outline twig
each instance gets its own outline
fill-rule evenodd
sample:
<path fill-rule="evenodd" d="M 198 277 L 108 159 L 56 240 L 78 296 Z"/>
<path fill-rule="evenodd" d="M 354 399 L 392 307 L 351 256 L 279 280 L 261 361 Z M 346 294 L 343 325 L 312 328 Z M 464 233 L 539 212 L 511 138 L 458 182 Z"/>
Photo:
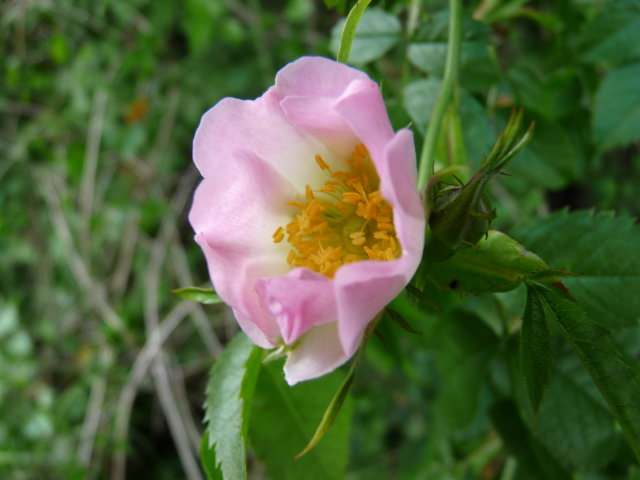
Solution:
<path fill-rule="evenodd" d="M 106 380 L 102 375 L 95 378 L 92 384 L 89 401 L 89 405 L 87 409 L 81 433 L 77 456 L 77 460 L 79 464 L 85 467 L 89 467 L 90 465 L 95 439 L 101 419 L 106 389 Z"/>
<path fill-rule="evenodd" d="M 124 322 L 109 305 L 103 285 L 99 284 L 92 278 L 84 261 L 79 254 L 74 244 L 70 228 L 64 214 L 58 194 L 51 174 L 36 173 L 42 193 L 51 213 L 51 218 L 57 233 L 63 243 L 69 265 L 78 285 L 84 291 L 85 295 L 110 328 L 121 333 L 125 331 Z"/>
<path fill-rule="evenodd" d="M 100 89 L 95 92 L 91 116 L 88 127 L 84 161 L 79 198 L 79 203 L 81 211 L 83 215 L 82 244 L 82 251 L 87 252 L 90 240 L 89 233 L 89 228 L 93 205 L 97 167 L 101 141 L 106 107 L 108 97 L 108 93 L 105 89 Z"/>
<path fill-rule="evenodd" d="M 127 438 L 130 415 L 138 388 L 141 383 L 145 378 L 153 361 L 157 356 L 166 340 L 187 316 L 192 312 L 196 305 L 192 302 L 185 300 L 176 305 L 155 330 L 148 336 L 147 341 L 136 358 L 131 369 L 131 373 L 127 382 L 122 389 L 117 403 L 114 438 L 115 443 L 118 448 L 113 458 L 111 479 L 120 480 L 125 478 L 125 469 L 126 455 L 122 448 Z"/>

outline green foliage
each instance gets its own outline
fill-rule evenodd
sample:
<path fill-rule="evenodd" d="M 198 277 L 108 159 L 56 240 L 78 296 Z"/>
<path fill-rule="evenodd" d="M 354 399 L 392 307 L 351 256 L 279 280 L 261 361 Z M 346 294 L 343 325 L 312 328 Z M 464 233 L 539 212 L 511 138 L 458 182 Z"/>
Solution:
<path fill-rule="evenodd" d="M 461 249 L 452 257 L 444 262 L 434 264 L 428 271 L 428 278 L 442 289 L 448 288 L 463 293 L 479 294 L 493 292 L 508 291 L 515 288 L 524 280 L 549 271 L 549 267 L 543 260 L 503 233 L 491 229 L 477 244 L 470 247 Z"/>
<path fill-rule="evenodd" d="M 371 8 L 364 11 L 368 2 L 360 1 L 349 15 L 349 19 L 353 18 L 353 22 L 346 20 L 338 22 L 331 32 L 331 50 L 343 62 L 348 57 L 350 63 L 358 65 L 368 63 L 379 58 L 400 41 L 401 37 L 401 25 L 397 17 L 377 8 Z M 352 39 L 351 48 L 344 53 L 341 52 L 343 39 L 341 37 L 344 29 L 347 41 Z"/>
<path fill-rule="evenodd" d="M 616 147 L 622 147 L 640 139 L 640 133 L 637 126 L 640 121 L 640 93 L 637 88 L 638 78 L 640 74 L 640 63 L 635 63 L 615 70 L 609 73 L 597 91 L 594 108 L 593 127 L 594 139 L 602 151 L 610 150 Z"/>
<path fill-rule="evenodd" d="M 218 304 L 223 302 L 213 289 L 207 289 L 196 287 L 184 287 L 174 290 L 173 289 L 173 293 L 182 298 L 188 300 L 190 300 L 205 304 Z"/>
<path fill-rule="evenodd" d="M 509 233 L 546 260 L 551 267 L 573 272 L 579 275 L 564 278 L 563 281 L 577 300 L 584 305 L 591 318 L 600 323 L 611 328 L 619 328 L 627 326 L 637 326 L 640 318 L 640 298 L 637 294 L 640 289 L 640 259 L 637 254 L 637 247 L 640 243 L 640 227 L 629 217 L 583 211 L 572 212 L 561 211 L 549 216 L 524 222 Z"/>
<path fill-rule="evenodd" d="M 271 85 L 279 67 L 304 54 L 331 56 L 338 52 L 346 14 L 355 0 L 213 1 L 83 0 L 71 2 L 8 2 L 1 8 L 0 87 L 0 473 L 2 479 L 137 477 L 167 478 L 223 477 L 217 462 L 230 478 L 248 478 L 451 479 L 482 478 L 608 480 L 640 478 L 631 446 L 638 444 L 638 385 L 640 330 L 639 202 L 640 166 L 638 102 L 640 8 L 637 0 L 497 1 L 462 2 L 460 69 L 441 112 L 440 132 L 433 139 L 434 166 L 467 181 L 482 164 L 514 107 L 524 107 L 524 124 L 537 123 L 534 138 L 484 190 L 498 216 L 490 224 L 516 240 L 496 231 L 442 263 L 429 262 L 429 279 L 414 296 L 405 292 L 391 304 L 396 322 L 382 319 L 353 378 L 340 372 L 290 388 L 282 380 L 281 364 L 259 365 L 260 352 L 239 335 L 233 317 L 211 290 L 186 287 L 178 297 L 171 292 L 186 285 L 207 285 L 207 270 L 185 216 L 197 176 L 190 159 L 193 133 L 201 114 L 222 97 L 255 98 Z M 349 63 L 362 66 L 381 87 L 394 128 L 412 128 L 419 155 L 444 78 L 450 16 L 444 2 L 389 0 L 367 9 L 354 34 Z M 352 393 L 331 429 L 306 456 L 292 460 L 312 438 L 323 414 L 346 377 Z M 204 413 L 230 422 L 199 437 Z M 571 296 L 548 285 L 560 275 Z M 200 409 L 208 380 L 211 384 L 204 411 Z"/>
<path fill-rule="evenodd" d="M 282 372 L 282 362 L 271 362 L 264 365 L 261 371 L 256 388 L 250 426 L 250 441 L 258 457 L 265 464 L 270 477 L 284 480 L 304 478 L 328 480 L 343 478 L 348 458 L 348 439 L 351 411 L 349 401 L 344 405 L 333 426 L 315 448 L 298 459 L 293 459 L 305 446 L 312 437 L 324 410 L 330 402 L 333 395 L 338 389 L 344 378 L 341 372 L 336 372 L 318 379 L 300 383 L 293 387 L 288 386 L 284 380 Z"/>
<path fill-rule="evenodd" d="M 640 404 L 636 403 L 640 395 L 640 374 L 624 358 L 607 330 L 590 319 L 583 308 L 566 293 L 563 287 L 529 284 L 530 294 L 536 296 L 547 318 L 556 322 L 565 337 L 582 361 L 615 415 L 625 433 L 626 437 L 639 460 L 640 458 Z"/>
<path fill-rule="evenodd" d="M 224 352 L 214 365 L 209 376 L 205 405 L 207 429 L 207 442 L 202 444 L 203 457 L 205 461 L 215 459 L 215 463 L 206 466 L 208 473 L 219 468 L 224 479 L 247 479 L 245 453 L 245 448 L 253 395 L 261 364 L 262 353 L 244 334 L 240 334 L 227 345 Z"/>
<path fill-rule="evenodd" d="M 520 358 L 523 377 L 526 384 L 534 414 L 538 412 L 545 391 L 549 384 L 553 362 L 552 353 L 551 336 L 543 305 L 540 299 L 532 290 L 528 289 L 525 309 L 523 314 L 520 341 Z"/>

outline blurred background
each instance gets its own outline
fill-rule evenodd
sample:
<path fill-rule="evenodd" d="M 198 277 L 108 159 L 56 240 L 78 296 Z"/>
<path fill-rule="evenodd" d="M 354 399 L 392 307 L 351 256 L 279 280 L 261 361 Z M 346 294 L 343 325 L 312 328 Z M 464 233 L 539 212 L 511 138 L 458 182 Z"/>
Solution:
<path fill-rule="evenodd" d="M 253 99 L 272 83 L 276 70 L 305 53 L 332 57 L 344 2 L 311 0 L 187 0 L 183 2 L 140 0 L 4 0 L 0 7 L 0 477 L 10 479 L 71 478 L 201 478 L 198 456 L 207 372 L 237 328 L 232 316 L 221 306 L 204 307 L 171 294 L 172 288 L 209 285 L 205 263 L 185 217 L 199 176 L 191 162 L 191 141 L 201 114 L 225 95 Z M 466 40 L 475 45 L 463 51 L 461 110 L 469 163 L 478 164 L 513 105 L 524 106 L 530 120 L 537 121 L 536 139 L 512 167 L 513 179 L 502 181 L 491 191 L 501 214 L 498 225 L 505 228 L 523 218 L 563 207 L 611 209 L 638 215 L 639 156 L 637 111 L 621 121 L 614 113 L 638 103 L 639 69 L 624 73 L 605 89 L 610 76 L 640 56 L 638 3 L 567 0 L 559 2 L 468 2 Z M 374 347 L 355 387 L 352 478 L 389 478 L 425 442 L 427 412 L 421 408 L 439 391 L 437 369 L 431 343 L 404 357 L 397 351 Z M 440 76 L 443 54 L 414 47 L 412 43 L 442 41 L 446 36 L 445 2 L 389 0 L 376 2 L 351 57 L 381 83 L 396 128 L 412 125 L 419 145 L 428 118 L 430 81 Z M 463 446 L 474 432 L 466 429 L 457 440 Z M 253 478 L 263 478 L 256 461 L 251 468 Z M 412 361 L 429 368 L 416 372 Z M 626 101 L 618 92 L 630 86 Z"/>

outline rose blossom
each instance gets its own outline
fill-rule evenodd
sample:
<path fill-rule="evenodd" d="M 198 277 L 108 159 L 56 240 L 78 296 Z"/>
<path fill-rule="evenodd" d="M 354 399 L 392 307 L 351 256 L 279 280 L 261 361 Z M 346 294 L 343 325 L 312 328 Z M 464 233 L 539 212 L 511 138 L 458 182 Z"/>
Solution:
<path fill-rule="evenodd" d="M 225 98 L 205 113 L 194 137 L 194 162 L 204 178 L 197 188 L 189 218 L 206 259 L 215 291 L 232 309 L 243 331 L 262 348 L 281 347 L 288 357 L 284 369 L 289 384 L 323 375 L 345 362 L 356 352 L 368 324 L 408 283 L 420 262 L 425 226 L 423 209 L 416 187 L 416 167 L 412 133 L 406 129 L 393 133 L 378 86 L 363 72 L 323 57 L 303 57 L 285 66 L 276 76 L 275 85 L 254 101 Z"/>

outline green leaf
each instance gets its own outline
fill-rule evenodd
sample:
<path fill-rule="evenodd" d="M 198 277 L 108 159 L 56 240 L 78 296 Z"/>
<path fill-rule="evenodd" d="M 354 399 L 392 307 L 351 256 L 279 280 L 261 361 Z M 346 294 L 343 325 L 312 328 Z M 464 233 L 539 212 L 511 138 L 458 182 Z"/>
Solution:
<path fill-rule="evenodd" d="M 640 58 L 640 5 L 636 0 L 626 1 L 619 0 L 610 4 L 596 15 L 585 27 L 580 44 L 581 58 L 586 61 L 604 65 L 617 64 Z"/>
<path fill-rule="evenodd" d="M 536 417 L 532 419 L 534 436 L 549 449 L 555 458 L 567 468 L 595 470 L 604 467 L 621 448 L 626 441 L 616 425 L 615 418 L 591 377 L 569 344 L 561 344 L 557 350 L 548 388 Z"/>
<path fill-rule="evenodd" d="M 371 8 L 362 14 L 363 10 L 369 2 L 361 0 L 351 11 L 348 18 L 339 21 L 332 30 L 330 46 L 332 52 L 337 55 L 339 61 L 346 61 L 347 57 L 351 64 L 363 64 L 368 63 L 381 57 L 401 40 L 402 28 L 397 17 L 377 8 Z M 350 52 L 345 50 L 349 38 L 353 39 Z M 353 13 L 353 22 L 350 20 Z M 356 15 L 362 16 L 361 20 Z M 346 35 L 345 40 L 341 38 Z M 344 42 L 345 47 L 341 46 Z M 357 32 L 355 29 L 357 24 Z"/>
<path fill-rule="evenodd" d="M 429 277 L 431 281 L 440 287 L 465 293 L 478 294 L 490 292 L 501 292 L 514 289 L 524 280 L 539 274 L 551 271 L 546 263 L 539 257 L 505 234 L 491 229 L 476 245 L 458 250 L 455 255 L 446 261 L 434 264 L 429 270 Z"/>
<path fill-rule="evenodd" d="M 563 280 L 575 298 L 584 305 L 588 313 L 595 321 L 612 328 L 637 326 L 640 318 L 640 256 L 637 249 L 640 244 L 640 228 L 631 217 L 621 216 L 617 217 L 610 213 L 595 214 L 591 211 L 560 211 L 546 217 L 532 220 L 519 225 L 510 233 L 513 237 L 544 258 L 551 267 L 574 272 L 580 275 L 568 277 Z"/>
<path fill-rule="evenodd" d="M 211 289 L 207 289 L 196 287 L 186 287 L 182 288 L 176 289 L 171 292 L 184 299 L 194 301 L 205 304 L 217 304 L 222 303 L 222 301 L 215 292 L 215 291 Z"/>
<path fill-rule="evenodd" d="M 438 317 L 438 322 L 429 329 L 431 338 L 438 340 L 434 342 L 438 365 L 443 381 L 434 408 L 436 417 L 451 428 L 461 427 L 469 423 L 477 411 L 481 391 L 490 361 L 496 354 L 499 344 L 498 339 L 491 329 L 476 315 L 461 310 L 457 310 L 448 315 Z"/>
<path fill-rule="evenodd" d="M 343 25 L 339 46 L 336 57 L 338 62 L 348 63 L 350 53 L 354 39 L 356 35 L 356 30 L 371 0 L 359 0 L 352 8 Z"/>
<path fill-rule="evenodd" d="M 246 444 L 248 424 L 254 390 L 261 364 L 262 350 L 255 346 L 244 334 L 240 332 L 228 345 L 220 357 L 212 367 L 207 388 L 205 403 L 205 417 L 208 439 L 207 450 L 203 456 L 203 462 L 215 458 L 215 465 L 205 465 L 205 470 L 209 472 L 219 468 L 225 480 L 246 479 Z"/>
<path fill-rule="evenodd" d="M 623 357 L 608 330 L 591 320 L 582 306 L 575 302 L 562 288 L 533 283 L 527 286 L 542 304 L 546 315 L 557 323 L 565 337 L 582 361 L 615 415 L 636 455 L 640 459 L 640 387 L 640 374 L 632 369 Z"/>
<path fill-rule="evenodd" d="M 548 190 L 562 188 L 577 177 L 581 160 L 581 153 L 573 142 L 567 131 L 559 124 L 541 119 L 536 119 L 535 132 L 529 145 L 520 153 L 516 156 L 506 170 L 510 174 L 519 179 L 523 179 L 529 184 Z"/>
<path fill-rule="evenodd" d="M 206 431 L 202 436 L 200 444 L 200 448 L 201 462 L 207 476 L 207 480 L 223 480 L 222 474 L 219 468 L 216 468 L 216 462 L 215 449 L 209 447 L 209 435 Z"/>
<path fill-rule="evenodd" d="M 531 478 L 535 478 L 543 480 L 565 480 L 573 477 L 550 455 L 548 450 L 534 437 L 522 419 L 515 404 L 510 400 L 505 399 L 494 403 L 490 408 L 490 417 L 504 443 L 505 448 L 518 459 L 519 467 L 525 470 Z"/>
<path fill-rule="evenodd" d="M 461 46 L 460 70 L 462 71 L 460 80 L 463 87 L 472 91 L 486 91 L 492 84 L 498 80 L 498 72 L 495 54 L 489 44 L 482 41 L 464 41 Z M 410 44 L 407 50 L 407 57 L 412 64 L 432 77 L 443 79 L 447 48 L 447 41 L 437 41 L 435 42 L 420 42 Z"/>
<path fill-rule="evenodd" d="M 593 136 L 601 151 L 607 151 L 614 148 L 626 146 L 640 139 L 640 92 L 638 85 L 640 77 L 640 62 L 620 68 L 609 73 L 600 86 L 596 94 L 593 116 Z"/>
<path fill-rule="evenodd" d="M 538 412 L 545 391 L 549 384 L 552 364 L 551 338 L 543 305 L 538 297 L 528 290 L 521 331 L 521 345 L 520 349 L 521 369 L 527 388 L 534 413 Z"/>
<path fill-rule="evenodd" d="M 288 386 L 284 380 L 281 361 L 275 361 L 264 365 L 258 380 L 254 401 L 250 430 L 250 441 L 258 457 L 265 465 L 270 478 L 281 480 L 317 480 L 343 479 L 348 456 L 348 437 L 351 412 L 350 401 L 346 402 L 332 427 L 314 449 L 299 459 L 293 459 L 311 439 L 324 411 L 344 379 L 343 372 L 338 371 L 314 380 L 302 382 L 292 387 Z"/>
<path fill-rule="evenodd" d="M 482 156 L 488 153 L 495 140 L 495 133 L 482 105 L 472 96 L 463 90 L 460 95 L 459 116 L 462 123 L 463 136 L 468 157 L 479 165 Z M 433 78 L 411 82 L 406 88 L 403 95 L 403 105 L 410 117 L 418 127 L 418 131 L 423 132 L 426 128 L 438 95 L 441 85 L 441 80 Z"/>

